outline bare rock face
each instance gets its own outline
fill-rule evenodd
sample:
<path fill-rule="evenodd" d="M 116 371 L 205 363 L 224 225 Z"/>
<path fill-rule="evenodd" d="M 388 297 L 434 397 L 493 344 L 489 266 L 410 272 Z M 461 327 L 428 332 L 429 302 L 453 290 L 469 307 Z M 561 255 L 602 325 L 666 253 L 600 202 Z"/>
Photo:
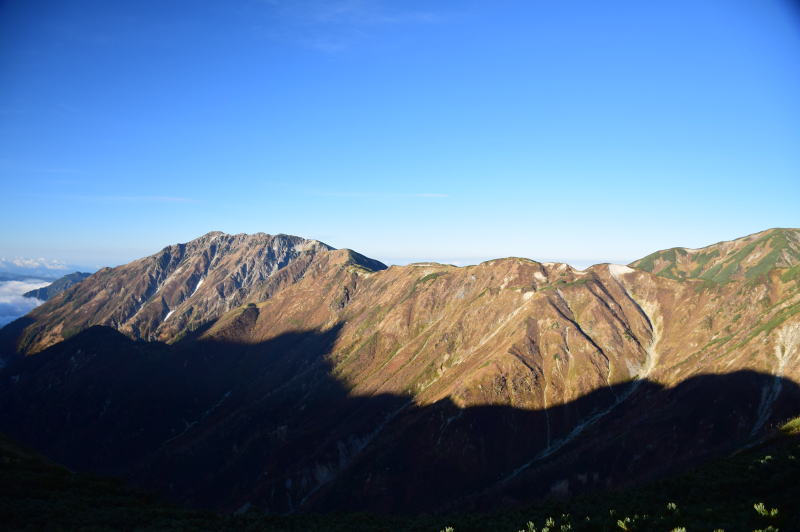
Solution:
<path fill-rule="evenodd" d="M 30 355 L 0 372 L 0 429 L 74 468 L 122 475 L 185 503 L 231 509 L 248 504 L 271 511 L 334 510 L 416 511 L 479 508 L 635 483 L 684 468 L 756 441 L 774 423 L 800 411 L 800 282 L 795 255 L 796 230 L 779 230 L 705 248 L 708 260 L 691 251 L 692 265 L 663 251 L 636 262 L 649 268 L 603 264 L 579 271 L 567 265 L 508 258 L 462 268 L 432 263 L 387 268 L 350 250 L 333 250 L 317 242 L 286 236 L 212 234 L 119 268 L 103 271 L 30 313 L 18 345 Z M 715 282 L 715 273 L 725 272 L 726 282 Z"/>
<path fill-rule="evenodd" d="M 104 268 L 84 281 L 79 288 L 69 289 L 29 315 L 36 323 L 27 329 L 19 349 L 31 354 L 94 325 L 110 326 L 134 339 L 172 341 L 201 327 L 233 308 L 249 301 L 267 299 L 276 290 L 299 279 L 316 254 L 333 249 L 320 242 L 287 235 L 245 234 L 234 235 L 212 232 L 190 242 L 166 247 L 158 253 L 116 268 Z"/>

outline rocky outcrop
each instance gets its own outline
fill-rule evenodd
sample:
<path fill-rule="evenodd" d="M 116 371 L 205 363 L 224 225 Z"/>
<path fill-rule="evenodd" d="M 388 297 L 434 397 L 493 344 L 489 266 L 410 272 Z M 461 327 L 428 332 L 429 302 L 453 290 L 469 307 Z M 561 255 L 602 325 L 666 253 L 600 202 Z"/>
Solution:
<path fill-rule="evenodd" d="M 264 301 L 281 288 L 299 280 L 318 254 L 334 249 L 320 242 L 287 235 L 245 234 L 233 235 L 213 232 L 187 243 L 166 247 L 158 253 L 116 268 L 104 268 L 82 282 L 80 286 L 69 288 L 28 316 L 33 322 L 20 340 L 19 350 L 26 353 L 34 353 L 94 325 L 109 326 L 136 340 L 174 341 L 207 325 L 226 312 L 250 301 Z M 365 259 L 364 268 L 385 268 L 382 263 Z"/>

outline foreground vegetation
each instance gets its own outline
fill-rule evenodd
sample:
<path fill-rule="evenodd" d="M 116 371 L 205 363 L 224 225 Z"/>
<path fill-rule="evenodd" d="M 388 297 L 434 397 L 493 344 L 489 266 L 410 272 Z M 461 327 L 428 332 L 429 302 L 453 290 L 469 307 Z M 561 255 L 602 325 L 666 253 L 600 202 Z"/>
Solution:
<path fill-rule="evenodd" d="M 654 483 L 642 488 L 586 496 L 567 501 L 552 501 L 525 509 L 493 514 L 467 515 L 380 516 L 364 514 L 273 516 L 255 512 L 238 515 L 223 515 L 171 506 L 149 494 L 134 490 L 119 481 L 71 472 L 19 447 L 5 438 L 0 438 L 0 523 L 8 530 L 200 530 L 289 531 L 455 531 L 563 532 L 582 531 L 743 531 L 784 532 L 800 530 L 797 502 L 800 498 L 800 422 L 799 418 L 786 424 L 768 440 L 756 446 L 683 475 Z"/>

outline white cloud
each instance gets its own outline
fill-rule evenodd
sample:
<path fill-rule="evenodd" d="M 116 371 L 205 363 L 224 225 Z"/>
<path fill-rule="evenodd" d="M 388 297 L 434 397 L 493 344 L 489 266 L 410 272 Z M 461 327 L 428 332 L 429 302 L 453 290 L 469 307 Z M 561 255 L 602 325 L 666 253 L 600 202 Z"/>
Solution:
<path fill-rule="evenodd" d="M 49 282 L 31 280 L 29 281 L 8 281 L 0 282 L 0 327 L 1 327 L 21 316 L 26 314 L 39 305 L 44 302 L 35 298 L 27 298 L 22 295 L 28 291 L 47 286 Z"/>
<path fill-rule="evenodd" d="M 341 192 L 319 191 L 311 191 L 310 194 L 314 196 L 349 198 L 368 198 L 383 199 L 406 198 L 448 198 L 450 194 L 440 193 L 431 193 L 427 192 L 421 193 L 386 193 L 364 192 Z"/>
<path fill-rule="evenodd" d="M 18 268 L 32 269 L 65 270 L 67 267 L 64 261 L 41 258 L 31 258 L 15 257 L 10 259 L 0 258 L 0 268 L 4 268 L 12 265 Z"/>

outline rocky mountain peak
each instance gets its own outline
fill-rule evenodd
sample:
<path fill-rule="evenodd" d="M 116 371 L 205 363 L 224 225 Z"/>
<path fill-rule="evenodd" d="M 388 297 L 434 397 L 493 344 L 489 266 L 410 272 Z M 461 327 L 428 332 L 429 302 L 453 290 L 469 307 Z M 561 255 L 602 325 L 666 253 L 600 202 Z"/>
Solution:
<path fill-rule="evenodd" d="M 102 269 L 87 279 L 80 290 L 66 290 L 30 315 L 35 320 L 26 336 L 26 351 L 36 351 L 70 336 L 93 325 L 108 325 L 135 339 L 171 341 L 201 327 L 232 308 L 251 300 L 267 299 L 277 290 L 300 279 L 318 254 L 333 251 L 332 247 L 318 241 L 285 234 L 229 234 L 213 231 L 191 241 L 167 246 L 154 254 L 115 268 Z"/>

